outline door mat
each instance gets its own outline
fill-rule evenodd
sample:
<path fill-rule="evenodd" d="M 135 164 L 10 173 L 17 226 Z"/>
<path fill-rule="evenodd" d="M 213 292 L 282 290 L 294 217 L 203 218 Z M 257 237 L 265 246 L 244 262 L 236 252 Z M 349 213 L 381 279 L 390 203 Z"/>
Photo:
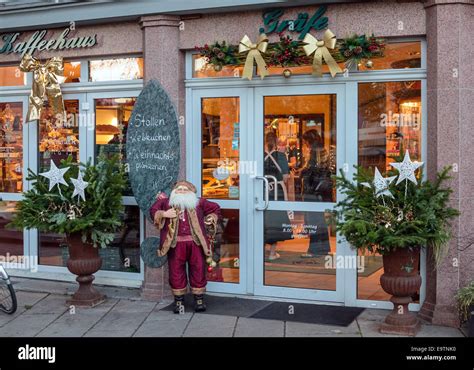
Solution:
<path fill-rule="evenodd" d="M 278 302 L 232 297 L 226 297 L 206 295 L 205 298 L 207 309 L 203 314 L 208 314 L 221 315 L 284 321 L 318 324 L 324 325 L 347 326 L 351 324 L 364 309 L 360 308 L 298 303 L 290 302 Z M 194 308 L 194 300 L 192 294 L 185 295 L 185 312 L 193 312 Z M 173 311 L 173 304 L 170 304 L 162 310 L 169 311 Z"/>
<path fill-rule="evenodd" d="M 342 326 L 346 327 L 352 323 L 364 310 L 363 308 L 347 307 L 324 305 L 308 304 L 285 302 L 274 302 L 249 317 L 253 318 L 287 321 L 326 325 Z"/>

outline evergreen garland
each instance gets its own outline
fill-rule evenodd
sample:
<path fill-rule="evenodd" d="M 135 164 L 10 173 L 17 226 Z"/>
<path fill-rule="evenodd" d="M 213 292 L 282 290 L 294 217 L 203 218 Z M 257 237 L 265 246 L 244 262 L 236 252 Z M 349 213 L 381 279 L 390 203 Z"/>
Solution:
<path fill-rule="evenodd" d="M 50 232 L 69 235 L 76 232 L 81 232 L 83 242 L 91 243 L 95 246 L 105 247 L 113 241 L 115 233 L 122 226 L 123 213 L 122 194 L 126 186 L 124 165 L 119 162 L 118 154 L 109 158 L 101 152 L 95 165 L 91 165 L 90 160 L 86 165 L 73 162 L 72 155 L 61 161 L 59 168 L 71 167 L 63 176 L 69 186 L 57 185 L 49 192 L 49 180 L 28 169 L 28 180 L 34 181 L 32 189 L 25 192 L 22 200 L 17 202 L 15 215 L 10 225 L 16 228 L 35 228 L 42 232 Z M 83 180 L 89 183 L 85 190 L 86 201 L 80 200 L 78 196 L 72 197 L 74 187 L 70 179 L 77 178 L 80 167 L 84 168 Z M 57 189 L 61 186 L 61 192 Z"/>
<path fill-rule="evenodd" d="M 374 36 L 358 35 L 353 35 L 343 39 L 339 39 L 335 49 L 329 49 L 331 56 L 338 62 L 352 62 L 364 59 L 379 58 L 384 56 L 385 40 Z M 307 57 L 303 49 L 305 42 L 293 40 L 291 36 L 280 33 L 278 42 L 268 43 L 267 51 L 261 54 L 267 64 L 274 66 L 286 67 L 312 64 L 312 57 Z M 231 45 L 224 41 L 220 42 L 216 41 L 210 45 L 206 43 L 203 47 L 195 46 L 196 51 L 209 63 L 215 66 L 238 65 L 243 65 L 247 56 L 238 52 L 238 45 Z"/>

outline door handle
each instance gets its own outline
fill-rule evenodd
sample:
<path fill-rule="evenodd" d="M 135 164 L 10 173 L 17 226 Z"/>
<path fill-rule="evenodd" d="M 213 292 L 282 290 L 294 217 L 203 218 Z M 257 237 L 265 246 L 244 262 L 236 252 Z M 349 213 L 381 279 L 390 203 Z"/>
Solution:
<path fill-rule="evenodd" d="M 264 176 L 256 176 L 255 179 L 258 179 L 263 181 L 265 186 L 264 187 L 264 206 L 262 207 L 256 206 L 256 208 L 254 208 L 258 211 L 264 211 L 268 208 L 269 204 L 269 184 L 268 179 Z"/>
<path fill-rule="evenodd" d="M 265 175 L 265 177 L 270 178 L 274 183 L 274 200 L 277 201 L 278 199 L 278 182 L 275 176 L 271 175 Z"/>

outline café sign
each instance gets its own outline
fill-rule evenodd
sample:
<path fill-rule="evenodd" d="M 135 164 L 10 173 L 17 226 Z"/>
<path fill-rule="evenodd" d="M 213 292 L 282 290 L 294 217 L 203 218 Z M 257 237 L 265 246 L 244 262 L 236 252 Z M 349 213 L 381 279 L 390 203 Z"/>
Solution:
<path fill-rule="evenodd" d="M 65 28 L 57 38 L 46 39 L 47 30 L 38 30 L 33 33 L 30 38 L 19 42 L 20 32 L 3 34 L 0 39 L 2 43 L 0 46 L 0 54 L 5 54 L 16 53 L 21 55 L 22 58 L 26 53 L 32 55 L 37 51 L 51 51 L 82 48 L 90 48 L 97 44 L 97 35 L 77 37 L 68 37 L 71 30 L 70 28 Z"/>
<path fill-rule="evenodd" d="M 306 34 L 312 30 L 316 31 L 326 29 L 328 25 L 328 17 L 323 16 L 327 9 L 327 6 L 322 6 L 317 9 L 315 13 L 310 17 L 308 13 L 303 12 L 298 14 L 296 19 L 281 19 L 284 13 L 284 9 L 274 9 L 264 12 L 263 19 L 264 27 L 260 28 L 259 32 L 264 33 L 268 35 L 274 33 L 280 33 L 286 31 L 295 32 L 299 33 L 298 39 L 303 40 Z"/>

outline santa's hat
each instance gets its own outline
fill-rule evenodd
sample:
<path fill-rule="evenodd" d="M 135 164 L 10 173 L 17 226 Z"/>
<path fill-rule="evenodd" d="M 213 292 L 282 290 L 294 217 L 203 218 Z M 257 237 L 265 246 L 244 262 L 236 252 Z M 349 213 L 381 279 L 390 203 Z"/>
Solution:
<path fill-rule="evenodd" d="M 182 180 L 178 181 L 174 184 L 173 189 L 174 190 L 180 186 L 184 186 L 185 187 L 190 191 L 197 193 L 197 190 L 195 186 L 191 183 L 185 180 Z"/>

